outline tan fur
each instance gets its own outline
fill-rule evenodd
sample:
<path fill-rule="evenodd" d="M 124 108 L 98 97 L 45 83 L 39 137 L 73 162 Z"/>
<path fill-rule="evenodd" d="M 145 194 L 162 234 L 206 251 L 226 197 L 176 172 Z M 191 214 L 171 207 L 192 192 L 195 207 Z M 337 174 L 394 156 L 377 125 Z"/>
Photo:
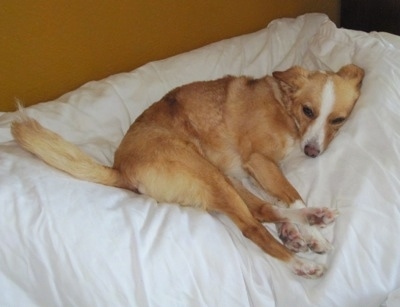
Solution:
<path fill-rule="evenodd" d="M 321 92 L 328 79 L 333 81 L 336 100 L 328 121 L 341 117 L 347 118 L 358 98 L 363 71 L 354 65 L 346 65 L 337 74 L 331 73 L 313 72 L 297 67 L 258 79 L 230 76 L 214 81 L 196 82 L 174 89 L 150 107 L 132 124 L 115 154 L 114 166 L 110 168 L 100 165 L 77 148 L 54 133 L 44 128 L 31 118 L 24 118 L 12 124 L 12 133 L 19 144 L 51 165 L 81 179 L 129 189 L 152 196 L 160 202 L 172 202 L 223 213 L 230 217 L 245 235 L 269 254 L 287 263 L 296 274 L 308 277 L 320 277 L 323 272 L 322 266 L 295 257 L 293 252 L 280 243 L 262 226 L 261 222 L 283 222 L 283 231 L 292 226 L 291 222 L 324 226 L 334 220 L 337 212 L 327 209 L 300 208 L 296 209 L 284 209 L 273 206 L 250 193 L 239 183 L 244 177 L 252 176 L 263 189 L 287 207 L 302 201 L 300 196 L 280 171 L 278 164 L 307 131 L 314 121 L 304 115 L 304 103 L 315 109 L 316 117 L 321 103 Z M 328 145 L 341 123 L 328 123 L 324 149 Z M 295 243 L 287 246 L 294 246 L 299 242 L 294 238 L 284 238 Z"/>
<path fill-rule="evenodd" d="M 38 122 L 30 118 L 25 118 L 21 120 L 13 122 L 11 127 L 13 136 L 19 142 L 22 147 L 36 155 L 50 165 L 71 174 L 76 177 L 85 180 L 112 186 L 121 186 L 119 173 L 114 169 L 101 165 L 96 162 L 90 157 L 81 151 L 78 147 L 67 142 L 58 135 L 51 131 L 43 128 Z"/>

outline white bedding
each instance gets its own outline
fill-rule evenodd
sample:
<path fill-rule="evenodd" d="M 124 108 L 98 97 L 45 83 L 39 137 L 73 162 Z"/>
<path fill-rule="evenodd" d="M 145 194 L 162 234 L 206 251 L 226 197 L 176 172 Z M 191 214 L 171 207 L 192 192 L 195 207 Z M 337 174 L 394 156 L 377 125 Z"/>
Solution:
<path fill-rule="evenodd" d="M 111 165 L 114 151 L 133 120 L 148 106 L 174 87 L 195 80 L 214 79 L 227 74 L 260 76 L 298 64 L 311 69 L 339 69 L 343 64 L 354 63 L 366 70 L 361 96 L 351 117 L 325 153 L 316 159 L 293 155 L 284 164 L 285 173 L 310 206 L 326 206 L 340 209 L 340 215 L 335 224 L 322 232 L 334 243 L 334 250 L 326 255 L 302 254 L 324 264 L 329 268 L 323 279 L 307 280 L 296 276 L 245 238 L 229 219 L 221 215 L 211 215 L 189 208 L 157 203 L 148 197 L 124 190 L 80 181 L 48 166 L 17 146 L 8 131 L 15 113 L 0 113 L 0 306 L 310 306 L 378 306 L 384 303 L 388 306 L 400 306 L 400 266 L 400 54 L 398 37 L 339 29 L 323 14 L 308 14 L 295 19 L 278 19 L 261 31 L 223 41 L 168 59 L 148 64 L 132 72 L 115 75 L 100 81 L 90 83 L 53 101 L 27 108 L 27 112 L 43 124 L 75 143 L 102 163 Z M 275 227 L 268 225 L 269 229 L 275 233 Z"/>

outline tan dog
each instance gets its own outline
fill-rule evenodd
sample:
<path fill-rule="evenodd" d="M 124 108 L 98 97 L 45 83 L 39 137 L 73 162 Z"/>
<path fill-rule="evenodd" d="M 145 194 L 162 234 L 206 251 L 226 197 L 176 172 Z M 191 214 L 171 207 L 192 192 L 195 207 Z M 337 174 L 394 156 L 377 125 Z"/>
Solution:
<path fill-rule="evenodd" d="M 291 149 L 299 143 L 307 156 L 315 157 L 325 150 L 338 130 L 348 117 L 360 93 L 360 87 L 364 73 L 362 69 L 354 65 L 346 65 L 336 73 L 326 72 L 313 72 L 297 67 L 258 79 L 230 76 L 214 81 L 196 82 L 174 89 L 150 107 L 133 123 L 116 152 L 113 168 L 100 165 L 78 148 L 24 115 L 12 124 L 12 132 L 16 140 L 22 147 L 38 156 L 50 165 L 81 179 L 128 189 L 151 196 L 160 202 L 170 202 L 225 214 L 239 227 L 243 234 L 270 255 L 286 263 L 296 274 L 311 278 L 320 277 L 325 269 L 320 265 L 295 256 L 293 252 L 303 251 L 309 248 L 318 253 L 326 252 L 331 246 L 314 226 L 324 227 L 335 219 L 336 211 L 325 208 L 306 208 L 302 198 L 281 172 L 279 163 Z M 274 197 L 278 206 L 274 206 L 250 193 L 241 183 L 242 179 L 250 176 L 270 195 Z M 286 246 L 282 245 L 267 231 L 262 222 L 279 222 L 279 234 Z"/>

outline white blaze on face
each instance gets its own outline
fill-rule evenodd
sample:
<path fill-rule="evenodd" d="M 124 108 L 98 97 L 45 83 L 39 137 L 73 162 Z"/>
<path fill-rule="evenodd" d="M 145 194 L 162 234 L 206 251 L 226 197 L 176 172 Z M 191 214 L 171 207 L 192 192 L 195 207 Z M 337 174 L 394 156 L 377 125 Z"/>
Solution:
<path fill-rule="evenodd" d="M 326 126 L 328 116 L 332 112 L 335 100 L 334 84 L 332 80 L 328 79 L 325 85 L 324 85 L 321 97 L 321 105 L 318 117 L 314 121 L 309 127 L 303 138 L 302 143 L 302 149 L 307 145 L 313 146 L 314 147 L 322 152 L 325 148 L 324 149 L 325 131 L 325 124 Z"/>

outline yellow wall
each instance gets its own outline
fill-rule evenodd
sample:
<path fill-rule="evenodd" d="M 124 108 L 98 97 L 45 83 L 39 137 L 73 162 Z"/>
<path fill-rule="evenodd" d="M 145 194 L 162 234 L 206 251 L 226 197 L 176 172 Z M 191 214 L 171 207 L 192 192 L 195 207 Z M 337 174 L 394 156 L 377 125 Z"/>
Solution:
<path fill-rule="evenodd" d="M 0 111 L 6 111 L 14 109 L 14 98 L 19 98 L 27 105 L 56 98 L 60 95 L 77 87 L 90 80 L 99 79 L 118 72 L 131 70 L 149 61 L 163 58 L 225 38 L 254 31 L 266 26 L 270 20 L 280 17 L 293 17 L 308 12 L 323 12 L 328 14 L 335 22 L 339 21 L 340 0 L 150 0 L 10 0 L 5 0 L 0 2 Z"/>

